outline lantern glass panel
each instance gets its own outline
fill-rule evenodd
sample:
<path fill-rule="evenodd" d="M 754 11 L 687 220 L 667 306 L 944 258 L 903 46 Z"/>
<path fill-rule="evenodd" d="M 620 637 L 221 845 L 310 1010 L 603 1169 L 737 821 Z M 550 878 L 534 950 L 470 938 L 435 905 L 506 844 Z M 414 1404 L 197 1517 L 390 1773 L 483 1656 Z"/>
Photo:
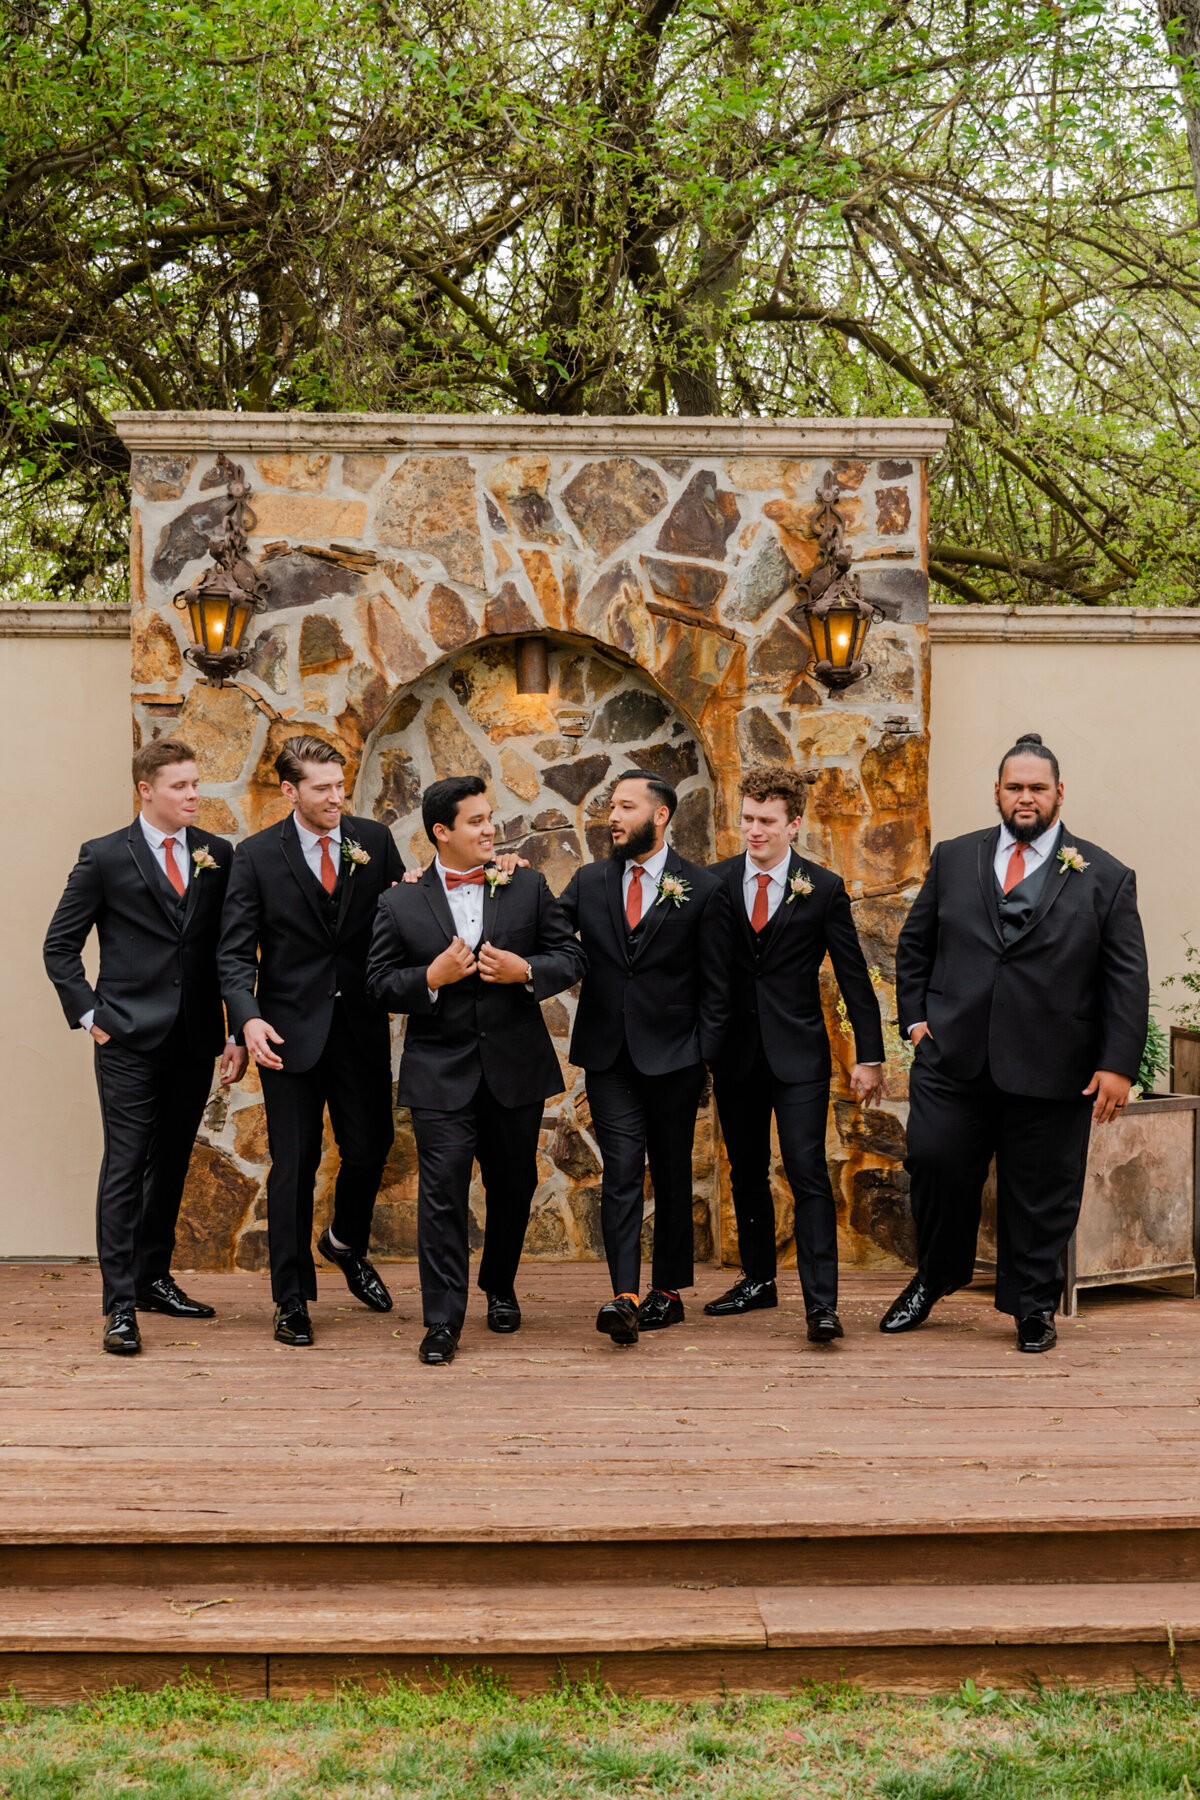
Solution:
<path fill-rule="evenodd" d="M 834 669 L 841 670 L 849 668 L 856 658 L 862 639 L 862 620 L 857 608 L 835 608 L 826 615 L 826 625 L 829 646 L 828 659 Z"/>
<path fill-rule="evenodd" d="M 231 602 L 227 647 L 231 649 L 239 649 L 252 613 L 252 607 L 239 600 Z"/>

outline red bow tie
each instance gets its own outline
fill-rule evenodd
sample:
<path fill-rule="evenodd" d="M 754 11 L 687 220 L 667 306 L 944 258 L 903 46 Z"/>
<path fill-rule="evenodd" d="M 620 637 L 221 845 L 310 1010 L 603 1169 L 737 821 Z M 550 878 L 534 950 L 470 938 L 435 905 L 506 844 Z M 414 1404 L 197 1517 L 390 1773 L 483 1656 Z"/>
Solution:
<path fill-rule="evenodd" d="M 460 873 L 452 871 L 445 871 L 444 877 L 447 890 L 453 890 L 464 884 L 470 884 L 483 885 L 485 881 L 485 871 L 481 868 L 467 873 Z"/>

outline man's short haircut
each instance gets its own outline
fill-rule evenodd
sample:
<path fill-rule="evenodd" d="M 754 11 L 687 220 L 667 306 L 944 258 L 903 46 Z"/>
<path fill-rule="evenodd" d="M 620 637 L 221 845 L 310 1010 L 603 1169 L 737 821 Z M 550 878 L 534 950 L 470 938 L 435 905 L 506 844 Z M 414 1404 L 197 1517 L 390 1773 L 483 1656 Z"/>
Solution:
<path fill-rule="evenodd" d="M 345 757 L 331 745 L 314 735 L 302 734 L 287 739 L 275 760 L 275 768 L 281 782 L 286 781 L 296 786 L 304 779 L 304 765 L 310 763 L 323 765 L 335 763 L 345 766 Z"/>
<path fill-rule="evenodd" d="M 440 824 L 453 831 L 459 805 L 468 798 L 486 795 L 487 785 L 483 778 L 477 775 L 446 778 L 432 783 L 422 794 L 422 819 L 426 835 L 431 843 L 437 844 L 433 826 Z"/>
<path fill-rule="evenodd" d="M 622 781 L 639 779 L 644 780 L 651 792 L 655 808 L 666 804 L 670 820 L 677 808 L 678 800 L 675 788 L 660 776 L 650 771 L 642 769 L 632 769 L 621 773 L 614 780 L 612 786 L 613 791 Z"/>
<path fill-rule="evenodd" d="M 817 780 L 817 771 L 800 771 L 783 764 L 756 765 L 747 770 L 740 784 L 741 798 L 761 803 L 776 800 L 784 801 L 789 821 L 802 817 L 805 809 L 808 787 Z"/>
<path fill-rule="evenodd" d="M 1027 733 L 1020 736 L 1014 746 L 1006 752 L 1000 762 L 998 780 L 1003 782 L 1005 766 L 1012 757 L 1020 755 L 1035 755 L 1050 764 L 1056 786 L 1061 779 L 1058 760 L 1054 753 L 1044 744 L 1040 735 L 1036 733 Z"/>
<path fill-rule="evenodd" d="M 135 786 L 143 781 L 152 786 L 157 775 L 164 767 L 197 760 L 193 748 L 180 738 L 158 738 L 141 746 L 132 757 L 132 776 Z"/>

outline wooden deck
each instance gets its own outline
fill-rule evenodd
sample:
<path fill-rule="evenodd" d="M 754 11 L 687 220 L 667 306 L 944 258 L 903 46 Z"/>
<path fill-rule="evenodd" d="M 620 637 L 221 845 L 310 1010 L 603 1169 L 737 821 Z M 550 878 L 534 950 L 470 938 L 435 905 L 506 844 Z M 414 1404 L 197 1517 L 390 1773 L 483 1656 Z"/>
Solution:
<path fill-rule="evenodd" d="M 593 1331 L 604 1275 L 596 1266 L 538 1265 L 523 1280 L 524 1329 L 509 1339 L 487 1333 L 478 1301 L 451 1369 L 419 1366 L 420 1306 L 410 1265 L 389 1268 L 397 1311 L 382 1319 L 351 1303 L 337 1277 L 323 1277 L 312 1350 L 274 1346 L 268 1290 L 259 1276 L 195 1276 L 186 1284 L 221 1309 L 211 1324 L 143 1318 L 144 1356 L 126 1361 L 101 1355 L 95 1270 L 0 1265 L 0 1543 L 0 1686 L 54 1699 L 117 1680 L 153 1682 L 205 1667 L 248 1694 L 324 1692 L 339 1679 L 425 1678 L 430 1667 L 489 1665 L 521 1688 L 598 1668 L 614 1683 L 663 1693 L 778 1688 L 839 1675 L 897 1689 L 1045 1676 L 1118 1683 L 1175 1669 L 1200 1684 L 1200 1305 L 1142 1291 L 1088 1297 L 1050 1356 L 1022 1357 L 985 1288 L 954 1297 L 920 1333 L 890 1342 L 874 1326 L 898 1284 L 894 1276 L 847 1274 L 842 1289 L 846 1340 L 825 1350 L 807 1345 L 795 1275 L 784 1276 L 780 1309 L 733 1321 L 706 1320 L 699 1309 L 729 1278 L 703 1269 L 684 1325 L 620 1351 Z"/>

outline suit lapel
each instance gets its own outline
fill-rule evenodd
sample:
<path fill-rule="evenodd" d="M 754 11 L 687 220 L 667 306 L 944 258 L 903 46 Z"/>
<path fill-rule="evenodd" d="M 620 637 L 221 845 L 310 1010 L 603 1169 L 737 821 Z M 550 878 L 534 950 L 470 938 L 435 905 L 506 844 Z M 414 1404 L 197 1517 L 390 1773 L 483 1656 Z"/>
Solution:
<path fill-rule="evenodd" d="M 151 894 L 162 910 L 168 922 L 177 931 L 180 923 L 177 905 L 171 896 L 172 892 L 164 877 L 160 873 L 138 818 L 135 818 L 130 828 L 128 842 L 133 859 Z"/>
<path fill-rule="evenodd" d="M 746 868 L 746 857 L 744 852 L 733 863 L 727 873 L 731 904 L 735 918 L 738 922 L 736 927 L 751 954 L 757 957 L 761 948 L 746 911 L 744 888 L 744 880 Z"/>
<path fill-rule="evenodd" d="M 999 840 L 999 825 L 990 831 L 980 845 L 977 854 L 977 867 L 980 886 L 986 912 L 998 940 L 1003 946 L 1004 942 L 996 896 L 996 881 L 994 869 L 995 854 Z"/>
<path fill-rule="evenodd" d="M 293 815 L 282 821 L 279 843 L 286 862 L 312 910 L 314 917 L 323 931 L 329 933 L 329 923 L 313 890 L 315 879 L 308 869 Z"/>
<path fill-rule="evenodd" d="M 651 940 L 661 928 L 668 911 L 675 909 L 672 900 L 660 900 L 653 892 L 646 903 L 648 913 L 636 938 L 631 959 L 634 963 L 641 957 Z M 681 872 L 683 866 L 682 861 L 673 849 L 669 849 L 662 874 Z"/>
<path fill-rule="evenodd" d="M 192 828 L 188 828 L 184 835 L 188 871 L 181 930 L 186 931 L 191 921 L 198 903 L 198 891 L 202 877 L 193 860 L 193 852 L 201 847 L 201 841 Z"/>
<path fill-rule="evenodd" d="M 482 907 L 480 944 L 487 942 L 498 948 L 503 947 L 500 941 L 504 928 L 504 918 L 502 910 L 505 903 L 502 897 L 504 889 L 485 882 Z"/>
<path fill-rule="evenodd" d="M 348 816 L 342 819 L 342 841 L 339 850 L 340 865 L 336 915 L 334 929 L 335 939 L 340 937 L 355 903 L 365 870 L 369 865 L 359 865 L 342 857 L 341 852 L 347 842 L 361 843 L 361 836 L 355 829 L 347 834 L 347 827 L 355 827 L 358 821 Z"/>
<path fill-rule="evenodd" d="M 623 952 L 626 948 L 628 932 L 622 902 L 622 889 L 623 865 L 611 859 L 605 864 L 605 883 L 606 897 L 617 944 Z"/>
<path fill-rule="evenodd" d="M 457 928 L 450 910 L 441 879 L 437 871 L 436 858 L 425 871 L 418 884 L 429 907 L 449 943 L 457 934 Z"/>
<path fill-rule="evenodd" d="M 1013 939 L 1013 943 L 1019 942 L 1042 922 L 1056 902 L 1059 896 L 1071 878 L 1060 866 L 1056 869 L 1052 862 L 1046 869 L 1041 894 L 1027 923 Z M 1056 858 L 1058 849 L 1070 840 L 1063 824 L 1052 850 L 1052 858 Z"/>

